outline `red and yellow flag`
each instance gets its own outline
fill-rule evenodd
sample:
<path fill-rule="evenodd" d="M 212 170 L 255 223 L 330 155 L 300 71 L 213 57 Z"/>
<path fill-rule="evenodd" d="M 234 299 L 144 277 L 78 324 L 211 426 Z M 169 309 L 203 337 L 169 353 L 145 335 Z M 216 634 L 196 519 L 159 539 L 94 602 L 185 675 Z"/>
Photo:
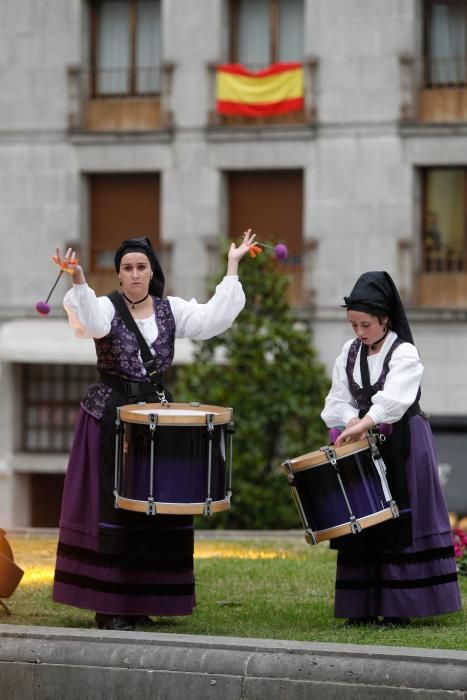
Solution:
<path fill-rule="evenodd" d="M 304 103 L 304 91 L 303 68 L 302 63 L 276 63 L 265 69 L 253 72 L 238 64 L 225 64 L 218 66 L 216 91 L 218 113 L 226 115 L 243 115 L 253 117 L 275 115 L 303 109 Z"/>

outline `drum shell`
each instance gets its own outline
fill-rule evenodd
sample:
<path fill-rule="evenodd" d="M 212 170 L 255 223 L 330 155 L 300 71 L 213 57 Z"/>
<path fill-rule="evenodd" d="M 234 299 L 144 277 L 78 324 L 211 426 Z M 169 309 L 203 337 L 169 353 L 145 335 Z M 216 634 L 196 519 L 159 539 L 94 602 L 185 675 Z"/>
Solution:
<path fill-rule="evenodd" d="M 119 494 L 125 498 L 146 501 L 151 494 L 156 502 L 175 503 L 193 503 L 205 501 L 208 490 L 209 435 L 206 426 L 158 426 L 155 430 L 154 455 L 154 482 L 152 494 L 150 492 L 150 470 L 151 432 L 148 426 L 134 423 L 125 423 L 122 447 L 122 458 L 119 485 Z M 214 425 L 212 432 L 211 481 L 210 497 L 215 501 L 226 498 L 226 425 Z"/>
<path fill-rule="evenodd" d="M 338 481 L 336 472 L 333 466 L 328 462 L 327 463 L 299 471 L 295 475 L 295 484 L 300 497 L 303 509 L 313 530 L 320 531 L 335 527 L 349 521 L 349 511 L 343 494 Z M 338 460 L 338 467 L 347 497 L 356 518 L 360 518 L 384 510 L 387 506 L 380 480 L 373 464 L 369 449 L 352 455 L 348 455 Z"/>
<path fill-rule="evenodd" d="M 116 441 L 114 497 L 116 507 L 151 514 L 198 514 L 209 515 L 229 508 L 232 460 L 232 436 L 233 432 L 232 409 L 213 405 L 171 403 L 167 404 L 136 404 L 120 407 L 117 411 L 117 437 Z"/>
<path fill-rule="evenodd" d="M 373 444 L 372 448 L 368 439 L 336 447 L 326 447 L 285 462 L 283 466 L 288 478 L 304 526 L 307 541 L 314 543 L 355 534 L 399 516 L 397 505 L 392 498 L 386 479 L 384 462 Z"/>

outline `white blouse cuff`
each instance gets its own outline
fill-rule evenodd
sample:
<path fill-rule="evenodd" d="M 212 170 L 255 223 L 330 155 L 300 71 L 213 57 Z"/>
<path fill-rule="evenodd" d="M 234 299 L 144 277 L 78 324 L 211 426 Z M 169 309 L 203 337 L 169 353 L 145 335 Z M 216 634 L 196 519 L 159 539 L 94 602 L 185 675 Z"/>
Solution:
<path fill-rule="evenodd" d="M 384 415 L 384 410 L 381 406 L 375 405 L 373 405 L 369 410 L 367 414 L 370 418 L 371 417 L 375 424 L 376 425 L 383 421 Z"/>

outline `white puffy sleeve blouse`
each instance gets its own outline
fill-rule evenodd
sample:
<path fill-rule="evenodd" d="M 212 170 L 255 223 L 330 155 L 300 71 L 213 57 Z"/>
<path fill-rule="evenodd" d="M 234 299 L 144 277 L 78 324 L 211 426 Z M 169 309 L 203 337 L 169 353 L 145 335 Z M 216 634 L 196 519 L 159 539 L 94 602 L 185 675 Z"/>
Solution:
<path fill-rule="evenodd" d="M 410 343 L 404 342 L 395 349 L 389 363 L 389 371 L 383 388 L 372 397 L 372 405 L 368 412 L 375 424 L 397 422 L 416 399 L 424 369 L 416 347 Z M 327 427 L 345 426 L 351 418 L 358 417 L 358 407 L 351 393 L 346 372 L 347 359 L 352 340 L 345 343 L 341 352 L 335 361 L 332 376 L 332 385 L 325 402 L 321 416 Z M 376 383 L 382 372 L 384 361 L 397 335 L 391 331 L 387 336 L 379 353 L 367 357 L 371 384 Z M 360 368 L 360 350 L 354 366 L 353 380 L 362 387 Z"/>
<path fill-rule="evenodd" d="M 175 321 L 176 338 L 187 338 L 202 340 L 216 336 L 228 329 L 245 305 L 245 296 L 241 283 L 236 275 L 226 276 L 217 286 L 214 294 L 208 302 L 201 304 L 194 299 L 188 301 L 178 297 L 167 296 Z M 71 326 L 79 338 L 103 338 L 109 333 L 115 309 L 108 297 L 96 297 L 95 292 L 86 284 L 73 286 L 66 294 L 63 302 Z M 146 341 L 151 345 L 157 337 L 158 330 L 154 314 L 147 318 L 135 320 Z"/>

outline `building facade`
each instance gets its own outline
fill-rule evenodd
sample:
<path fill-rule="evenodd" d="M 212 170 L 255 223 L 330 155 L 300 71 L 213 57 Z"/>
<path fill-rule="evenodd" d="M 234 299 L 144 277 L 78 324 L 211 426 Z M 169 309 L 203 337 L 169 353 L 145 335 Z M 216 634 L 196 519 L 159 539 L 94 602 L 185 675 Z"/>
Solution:
<path fill-rule="evenodd" d="M 290 301 L 310 327 L 314 344 L 329 370 L 349 331 L 340 305 L 361 271 L 386 268 L 400 287 L 425 367 L 422 404 L 438 432 L 441 467 L 452 490 L 450 508 L 466 512 L 467 502 L 455 485 L 467 470 L 462 448 L 467 422 L 467 326 L 467 0 L 79 0 L 0 0 L 0 217 L 2 297 L 0 301 L 0 527 L 56 526 L 60 497 L 76 407 L 94 373 L 93 343 L 74 339 L 60 306 L 66 279 L 53 294 L 51 316 L 39 319 L 33 308 L 49 291 L 57 273 L 49 259 L 56 247 L 77 249 L 92 286 L 101 294 L 113 289 L 112 251 L 123 238 L 148 234 L 158 249 L 168 282 L 166 292 L 203 301 L 209 276 L 217 269 L 221 237 L 238 238 L 244 229 L 252 226 L 260 240 L 287 243 L 290 254 L 283 271 L 291 277 Z M 273 117 L 223 116 L 216 109 L 216 67 L 236 62 L 255 70 L 286 61 L 304 64 L 304 107 L 298 111 Z M 176 362 L 188 361 L 190 349 L 180 344 Z"/>

